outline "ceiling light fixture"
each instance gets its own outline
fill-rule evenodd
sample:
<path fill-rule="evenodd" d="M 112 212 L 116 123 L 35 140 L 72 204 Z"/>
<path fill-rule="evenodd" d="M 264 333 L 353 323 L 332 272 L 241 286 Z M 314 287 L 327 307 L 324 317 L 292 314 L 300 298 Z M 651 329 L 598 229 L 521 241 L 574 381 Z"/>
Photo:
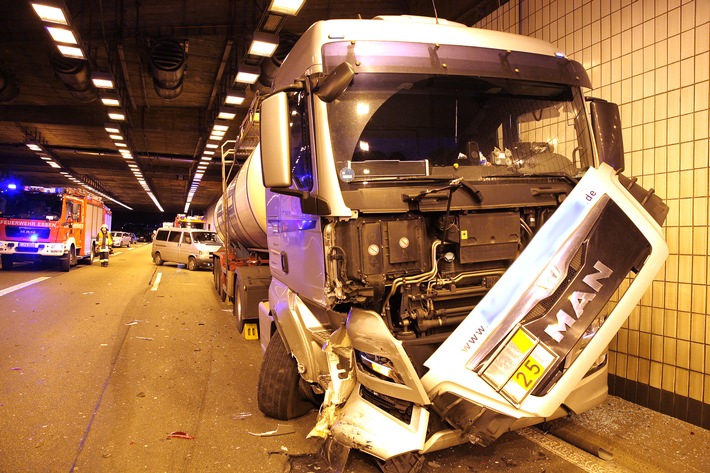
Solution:
<path fill-rule="evenodd" d="M 118 95 L 113 94 L 109 94 L 107 95 L 103 95 L 101 98 L 102 103 L 106 106 L 111 107 L 119 107 L 120 105 L 120 101 Z"/>
<path fill-rule="evenodd" d="M 305 2 L 305 0 L 272 0 L 268 8 L 269 12 L 278 13 L 286 15 L 297 15 L 301 8 Z"/>
<path fill-rule="evenodd" d="M 242 90 L 232 89 L 230 88 L 227 92 L 225 99 L 225 104 L 230 105 L 241 105 L 246 99 L 246 91 Z"/>
<path fill-rule="evenodd" d="M 237 111 L 235 108 L 229 107 L 221 107 L 220 106 L 219 111 L 217 118 L 219 119 L 232 120 L 236 117 Z"/>
<path fill-rule="evenodd" d="M 258 79 L 261 73 L 261 69 L 257 66 L 245 65 L 240 65 L 235 80 L 236 82 L 248 84 L 254 84 Z"/>
<path fill-rule="evenodd" d="M 109 109 L 108 114 L 109 118 L 113 119 L 114 120 L 122 121 L 126 118 L 123 112 L 119 109 Z"/>
<path fill-rule="evenodd" d="M 259 31 L 253 34 L 252 42 L 248 50 L 248 54 L 257 56 L 268 57 L 272 56 L 279 44 L 279 39 L 277 35 Z"/>
<path fill-rule="evenodd" d="M 116 134 L 121 132 L 118 124 L 109 123 L 105 123 L 104 126 L 105 130 L 109 133 L 116 133 Z"/>
<path fill-rule="evenodd" d="M 58 43 L 57 47 L 59 51 L 63 56 L 76 59 L 85 59 L 85 56 L 81 48 L 75 46 L 71 46 L 59 44 Z"/>
<path fill-rule="evenodd" d="M 115 82 L 112 74 L 107 72 L 91 72 L 91 79 L 95 87 L 102 89 L 115 89 Z"/>
<path fill-rule="evenodd" d="M 61 43 L 77 45 L 78 42 L 72 30 L 65 28 L 56 27 L 52 26 L 45 26 L 47 30 L 52 37 L 54 41 Z"/>
<path fill-rule="evenodd" d="M 69 24 L 68 20 L 63 8 L 49 5 L 45 3 L 33 2 L 32 6 L 35 11 L 41 20 L 45 22 L 59 24 L 68 26 Z"/>

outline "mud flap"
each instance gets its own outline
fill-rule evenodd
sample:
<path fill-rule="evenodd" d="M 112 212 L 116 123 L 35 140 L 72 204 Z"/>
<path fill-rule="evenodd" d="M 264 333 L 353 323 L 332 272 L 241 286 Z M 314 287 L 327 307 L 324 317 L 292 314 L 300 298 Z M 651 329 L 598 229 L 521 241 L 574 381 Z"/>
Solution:
<path fill-rule="evenodd" d="M 437 411 L 453 425 L 463 430 L 474 440 L 477 436 L 486 443 L 496 438 L 505 430 L 492 427 L 523 417 L 545 418 L 554 413 L 598 359 L 656 276 L 668 254 L 659 225 L 625 189 L 611 167 L 603 165 L 597 170 L 591 168 L 503 276 L 461 324 L 425 363 L 429 370 L 421 380 Z M 618 302 L 607 315 L 607 302 L 617 297 Z M 472 404 L 472 409 L 453 408 L 462 402 Z M 631 281 L 625 291 L 616 291 L 625 280 Z M 476 411 L 475 417 L 454 414 Z"/>

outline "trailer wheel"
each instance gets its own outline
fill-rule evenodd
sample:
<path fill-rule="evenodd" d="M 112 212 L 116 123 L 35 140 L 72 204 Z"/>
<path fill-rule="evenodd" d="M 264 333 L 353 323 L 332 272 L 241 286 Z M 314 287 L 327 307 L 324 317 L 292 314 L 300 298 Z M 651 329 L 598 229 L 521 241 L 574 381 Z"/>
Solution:
<path fill-rule="evenodd" d="M 258 385 L 258 407 L 267 416 L 281 420 L 287 420 L 302 416 L 310 411 L 315 405 L 303 398 L 300 387 L 301 378 L 297 370 L 297 362 L 286 349 L 279 332 L 275 332 L 272 336 L 266 349 L 261 367 Z"/>
<path fill-rule="evenodd" d="M 153 257 L 153 261 L 155 264 L 159 266 L 163 265 L 164 262 L 161 257 L 160 253 L 156 252 Z"/>
<path fill-rule="evenodd" d="M 11 255 L 2 255 L 0 259 L 1 263 L 2 270 L 12 270 L 13 266 L 13 260 Z"/>
<path fill-rule="evenodd" d="M 235 317 L 237 329 L 240 334 L 243 332 L 244 326 L 246 321 L 244 317 L 244 313 L 245 309 L 243 305 L 245 302 L 245 296 L 243 293 L 241 281 L 237 278 L 235 282 L 234 294 L 233 301 L 233 316 Z"/>
<path fill-rule="evenodd" d="M 220 286 L 221 272 L 221 268 L 220 263 L 218 258 L 214 257 L 212 266 L 213 272 L 213 276 L 214 288 L 218 291 Z"/>

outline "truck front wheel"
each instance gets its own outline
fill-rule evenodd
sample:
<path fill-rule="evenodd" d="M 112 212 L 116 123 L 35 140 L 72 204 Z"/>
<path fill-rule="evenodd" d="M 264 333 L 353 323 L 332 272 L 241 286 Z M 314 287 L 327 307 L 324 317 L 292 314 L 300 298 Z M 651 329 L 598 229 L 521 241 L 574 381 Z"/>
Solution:
<path fill-rule="evenodd" d="M 281 420 L 288 420 L 307 414 L 315 405 L 303 397 L 300 387 L 301 378 L 297 370 L 297 365 L 296 361 L 287 350 L 279 332 L 274 332 L 265 351 L 260 373 L 258 385 L 258 407 L 267 416 Z"/>
<path fill-rule="evenodd" d="M 69 272 L 72 266 L 76 265 L 76 249 L 72 246 L 69 251 L 68 254 L 61 258 L 60 263 L 60 270 L 64 272 Z"/>

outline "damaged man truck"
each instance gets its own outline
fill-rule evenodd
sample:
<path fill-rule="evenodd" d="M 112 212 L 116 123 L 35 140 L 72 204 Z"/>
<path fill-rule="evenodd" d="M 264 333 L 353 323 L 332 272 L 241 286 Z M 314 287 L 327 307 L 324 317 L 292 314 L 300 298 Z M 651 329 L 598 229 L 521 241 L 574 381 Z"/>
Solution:
<path fill-rule="evenodd" d="M 661 229 L 668 210 L 660 198 L 625 176 L 620 120 L 617 105 L 587 96 L 592 85 L 582 65 L 540 40 L 432 19 L 413 17 L 379 17 L 372 20 L 332 20 L 315 23 L 300 39 L 274 75 L 272 92 L 259 101 L 260 142 L 215 209 L 215 221 L 224 241 L 268 259 L 268 269 L 247 265 L 237 269 L 231 289 L 239 322 L 259 320 L 259 336 L 265 351 L 258 391 L 259 408 L 278 420 L 296 417 L 320 404 L 319 418 L 311 434 L 323 437 L 329 457 L 342 467 L 353 447 L 376 457 L 383 471 L 417 471 L 423 454 L 467 442 L 488 445 L 505 432 L 593 408 L 607 396 L 607 347 L 665 261 L 668 252 Z M 256 281 L 268 280 L 259 299 Z"/>

